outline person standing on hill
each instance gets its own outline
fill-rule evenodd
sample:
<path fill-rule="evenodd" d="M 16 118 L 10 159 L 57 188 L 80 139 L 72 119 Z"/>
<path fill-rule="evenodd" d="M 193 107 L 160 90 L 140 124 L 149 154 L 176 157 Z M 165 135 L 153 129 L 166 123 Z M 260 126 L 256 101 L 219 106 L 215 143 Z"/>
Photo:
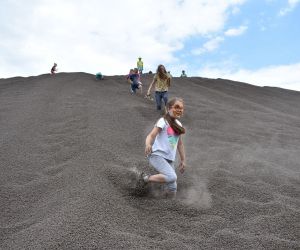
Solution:
<path fill-rule="evenodd" d="M 53 66 L 51 69 L 51 74 L 55 74 L 57 71 L 57 65 L 55 62 Z"/>
<path fill-rule="evenodd" d="M 137 67 L 140 74 L 142 74 L 143 70 L 143 61 L 141 59 L 143 58 L 139 57 L 137 63 Z"/>
<path fill-rule="evenodd" d="M 164 102 L 165 108 L 168 101 L 168 89 L 170 86 L 171 82 L 171 78 L 169 74 L 167 72 L 164 66 L 165 65 L 159 65 L 152 81 L 147 92 L 147 96 L 150 96 L 151 90 L 154 84 L 155 86 L 155 97 L 157 110 L 161 110 L 162 106 L 162 99 Z"/>
<path fill-rule="evenodd" d="M 167 113 L 159 119 L 152 130 L 147 136 L 145 142 L 145 153 L 148 158 L 150 163 L 158 173 L 153 175 L 148 175 L 142 172 L 139 177 L 139 183 L 143 186 L 150 182 L 165 184 L 165 195 L 171 198 L 175 197 L 177 190 L 177 177 L 174 164 L 177 150 L 178 150 L 180 158 L 179 170 L 182 174 L 186 168 L 184 144 L 183 145 L 182 136 L 185 132 L 185 130 L 178 119 L 183 115 L 184 107 L 183 99 L 177 97 L 170 100 L 167 104 Z"/>
<path fill-rule="evenodd" d="M 185 74 L 185 70 L 182 70 L 182 73 L 180 77 L 187 77 L 186 72 Z"/>

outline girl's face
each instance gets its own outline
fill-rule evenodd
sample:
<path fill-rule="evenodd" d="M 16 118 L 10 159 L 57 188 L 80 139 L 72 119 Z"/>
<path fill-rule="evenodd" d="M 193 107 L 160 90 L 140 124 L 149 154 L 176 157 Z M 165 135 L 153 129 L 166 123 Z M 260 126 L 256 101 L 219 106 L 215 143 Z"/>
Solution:
<path fill-rule="evenodd" d="M 183 103 L 179 101 L 176 101 L 173 106 L 170 107 L 169 111 L 170 115 L 174 118 L 179 118 L 183 115 L 184 107 Z"/>
<path fill-rule="evenodd" d="M 160 66 L 159 69 L 160 72 L 164 72 L 165 71 L 165 67 L 164 66 Z"/>

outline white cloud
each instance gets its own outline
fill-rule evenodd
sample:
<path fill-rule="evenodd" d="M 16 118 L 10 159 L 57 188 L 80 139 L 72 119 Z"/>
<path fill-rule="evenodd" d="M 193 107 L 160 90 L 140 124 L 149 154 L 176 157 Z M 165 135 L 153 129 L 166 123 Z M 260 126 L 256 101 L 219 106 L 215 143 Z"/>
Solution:
<path fill-rule="evenodd" d="M 142 1 L 134 0 L 123 1 L 119 0 L 92 0 L 88 1 L 72 0 L 61 1 L 57 0 L 48 1 L 44 0 L 29 0 L 25 1 L 4 1 L 1 5 L 0 30 L 1 34 L 0 47 L 0 77 L 7 77 L 19 75 L 27 76 L 40 74 L 48 72 L 54 61 L 58 63 L 60 71 L 70 72 L 75 71 L 83 71 L 92 73 L 100 71 L 107 75 L 127 73 L 128 69 L 134 66 L 139 55 L 144 59 L 145 69 L 154 70 L 159 63 L 170 64 L 178 61 L 174 53 L 184 47 L 184 40 L 192 36 L 200 36 L 220 32 L 223 28 L 232 9 L 243 4 L 246 0 L 217 0 L 213 1 L 201 0 L 187 0 L 183 1 L 175 0 L 146 0 Z M 215 40 L 215 46 L 212 41 L 206 45 L 205 49 L 212 50 L 219 42 Z"/>
<path fill-rule="evenodd" d="M 241 35 L 246 31 L 248 27 L 246 26 L 239 26 L 241 27 L 237 28 L 228 29 L 225 33 L 226 36 L 237 36 Z"/>
<path fill-rule="evenodd" d="M 300 2 L 300 0 L 288 0 L 288 6 L 284 8 L 279 11 L 279 16 L 283 16 L 289 13 L 290 12 L 292 12 Z"/>
<path fill-rule="evenodd" d="M 204 44 L 202 47 L 195 49 L 194 49 L 190 52 L 194 55 L 200 55 L 205 53 L 214 51 L 219 48 L 220 44 L 224 41 L 224 37 L 220 36 L 218 36 L 211 39 L 205 43 Z M 226 31 L 224 33 L 225 36 L 237 36 L 241 35 L 246 31 L 248 27 L 243 25 L 241 27 L 229 29 Z"/>
<path fill-rule="evenodd" d="M 231 12 L 233 15 L 236 15 L 240 13 L 240 8 L 236 7 L 234 7 Z"/>
<path fill-rule="evenodd" d="M 300 62 L 295 64 L 271 66 L 255 70 L 240 69 L 234 70 L 227 68 L 213 68 L 212 66 L 208 66 L 202 69 L 198 72 L 200 76 L 211 78 L 220 78 L 233 80 L 247 83 L 260 86 L 268 86 L 277 87 L 295 90 L 300 91 Z"/>
<path fill-rule="evenodd" d="M 220 36 L 219 36 L 212 39 L 207 42 L 200 48 L 192 50 L 191 54 L 192 53 L 194 55 L 200 55 L 204 53 L 213 51 L 217 49 L 224 40 L 224 38 Z"/>

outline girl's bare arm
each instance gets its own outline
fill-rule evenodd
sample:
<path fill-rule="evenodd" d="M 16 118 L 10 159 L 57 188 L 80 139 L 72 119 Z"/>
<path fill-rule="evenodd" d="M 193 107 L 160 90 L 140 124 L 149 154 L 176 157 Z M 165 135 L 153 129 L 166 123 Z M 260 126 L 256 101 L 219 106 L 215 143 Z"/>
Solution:
<path fill-rule="evenodd" d="M 150 132 L 146 138 L 145 145 L 145 152 L 146 156 L 150 154 L 152 151 L 152 145 L 154 141 L 154 140 L 158 134 L 161 130 L 162 129 L 158 127 L 154 127 L 151 132 Z"/>
<path fill-rule="evenodd" d="M 180 158 L 180 162 L 179 169 L 181 173 L 183 173 L 185 169 L 186 165 L 185 161 L 186 159 L 185 153 L 184 146 L 181 136 L 180 137 L 178 143 L 177 149 L 178 149 L 179 154 Z"/>
<path fill-rule="evenodd" d="M 151 90 L 153 86 L 156 81 L 154 78 L 150 85 L 147 92 L 147 95 L 150 95 Z"/>

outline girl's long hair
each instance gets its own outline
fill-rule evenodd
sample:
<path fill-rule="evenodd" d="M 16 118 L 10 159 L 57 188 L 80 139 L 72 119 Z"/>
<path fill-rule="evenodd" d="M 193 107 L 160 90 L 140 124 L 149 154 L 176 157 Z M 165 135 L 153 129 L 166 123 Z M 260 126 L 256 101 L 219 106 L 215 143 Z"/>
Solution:
<path fill-rule="evenodd" d="M 164 118 L 169 124 L 176 133 L 180 135 L 185 133 L 185 128 L 179 125 L 176 121 L 176 119 L 170 116 L 169 112 L 167 112 L 164 116 Z M 167 110 L 168 110 L 178 101 L 184 104 L 184 102 L 182 98 L 174 97 L 176 98 L 173 98 L 169 101 L 168 102 L 166 108 L 167 106 Z"/>
<path fill-rule="evenodd" d="M 165 65 L 160 64 L 159 66 L 158 64 L 157 73 L 157 74 L 159 78 L 164 80 L 169 78 L 168 74 L 164 66 Z"/>

